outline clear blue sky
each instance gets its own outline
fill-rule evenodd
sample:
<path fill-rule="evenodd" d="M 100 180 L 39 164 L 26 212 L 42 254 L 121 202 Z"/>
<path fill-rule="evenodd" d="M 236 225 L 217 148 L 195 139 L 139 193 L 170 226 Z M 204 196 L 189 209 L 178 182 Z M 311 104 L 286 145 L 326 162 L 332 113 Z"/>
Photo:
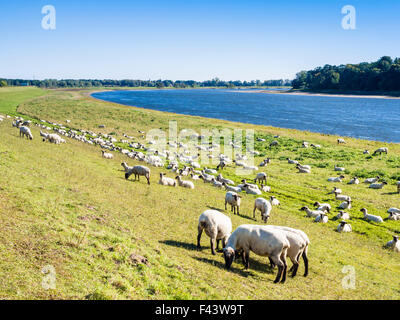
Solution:
<path fill-rule="evenodd" d="M 375 60 L 384 55 L 400 56 L 399 30 L 400 0 L 375 1 L 367 0 L 289 0 L 285 1 L 255 0 L 203 0 L 199 1 L 185 0 L 106 1 L 100 0 L 70 1 L 50 0 L 42 1 L 28 0 L 0 1 L 0 77 L 13 78 L 78 78 L 204 80 L 216 77 L 225 80 L 237 80 L 293 78 L 298 71 L 326 64 L 341 64 Z M 349 3 L 357 9 L 357 30 L 344 30 L 341 26 L 341 8 Z M 50 31 L 41 29 L 42 7 L 49 4 L 56 8 L 56 30 Z"/>

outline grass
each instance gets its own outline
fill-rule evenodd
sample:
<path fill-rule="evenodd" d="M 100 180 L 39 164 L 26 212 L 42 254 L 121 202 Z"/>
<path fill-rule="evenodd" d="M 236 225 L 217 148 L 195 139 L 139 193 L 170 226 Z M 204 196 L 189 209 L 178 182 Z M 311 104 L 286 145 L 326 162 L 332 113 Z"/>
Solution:
<path fill-rule="evenodd" d="M 126 160 L 130 166 L 136 163 L 117 153 L 114 160 L 101 159 L 99 148 L 68 139 L 67 144 L 58 146 L 41 142 L 37 127 L 31 128 L 35 139 L 31 141 L 21 139 L 9 119 L 0 124 L 0 265 L 0 299 L 299 299 L 399 299 L 400 255 L 383 249 L 383 245 L 400 229 L 398 221 L 386 221 L 381 225 L 365 222 L 359 209 L 366 207 L 372 213 L 387 218 L 386 209 L 398 205 L 395 182 L 400 161 L 400 145 L 346 138 L 347 145 L 336 146 L 336 136 L 171 114 L 102 102 L 88 97 L 88 91 L 46 91 L 30 88 L 8 88 L 0 93 L 0 114 L 17 112 L 11 108 L 18 106 L 18 112 L 32 119 L 44 119 L 63 124 L 69 118 L 71 127 L 115 134 L 119 140 L 124 132 L 143 142 L 137 130 L 167 129 L 169 120 L 177 120 L 179 129 L 192 128 L 199 132 L 203 128 L 229 128 L 254 129 L 257 136 L 268 140 L 256 145 L 256 149 L 273 160 L 265 170 L 269 177 L 268 184 L 282 205 L 274 208 L 269 223 L 303 229 L 311 239 L 309 277 L 298 276 L 282 285 L 273 284 L 275 272 L 266 265 L 268 259 L 250 255 L 250 271 L 244 271 L 240 262 L 234 262 L 232 271 L 225 271 L 222 254 L 211 256 L 208 239 L 203 235 L 203 250 L 196 251 L 197 217 L 207 208 L 223 209 L 224 192 L 198 181 L 195 190 L 159 186 L 156 182 L 158 174 L 166 169 L 152 168 L 151 187 L 142 182 L 125 181 L 120 163 Z M 349 210 L 354 233 L 338 234 L 334 230 L 338 223 L 331 213 L 329 224 L 315 224 L 299 210 L 304 205 L 310 206 L 317 201 L 339 205 L 328 192 L 334 187 L 326 179 L 340 174 L 333 171 L 334 164 L 347 167 L 347 178 L 357 173 L 360 177 L 379 174 L 390 184 L 382 190 L 370 190 L 364 185 L 340 185 L 344 193 L 353 196 L 354 208 Z M 234 227 L 247 223 L 261 223 L 250 219 L 255 196 L 243 195 L 241 216 L 231 216 Z M 342 288 L 342 268 L 347 265 L 355 266 L 356 286 L 355 290 Z M 42 268 L 51 264 L 56 270 L 56 289 L 44 290 Z M 285 161 L 287 157 L 312 165 L 312 175 L 302 175 Z M 372 149 L 387 145 L 391 154 L 374 157 L 361 154 L 364 149 Z M 303 140 L 322 145 L 322 149 L 303 149 L 300 144 Z M 237 182 L 241 179 L 231 167 L 222 174 Z M 269 144 L 278 133 L 280 146 L 270 149 Z M 136 263 L 131 254 L 143 256 L 149 263 Z M 98 129 L 99 124 L 107 125 L 105 129 Z"/>

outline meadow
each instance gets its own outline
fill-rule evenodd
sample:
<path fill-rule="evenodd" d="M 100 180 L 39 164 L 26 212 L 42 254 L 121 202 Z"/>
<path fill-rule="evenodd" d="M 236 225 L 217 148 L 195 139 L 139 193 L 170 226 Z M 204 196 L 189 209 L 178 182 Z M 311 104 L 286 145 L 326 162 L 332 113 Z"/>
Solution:
<path fill-rule="evenodd" d="M 225 271 L 222 253 L 211 255 L 208 238 L 203 234 L 201 251 L 196 250 L 197 224 L 199 215 L 206 209 L 215 208 L 224 212 L 224 192 L 200 181 L 195 182 L 196 190 L 165 187 L 157 184 L 159 172 L 174 176 L 165 169 L 152 167 L 151 186 L 146 185 L 144 178 L 140 182 L 126 181 L 120 163 L 126 161 L 129 165 L 140 164 L 116 152 L 113 160 L 102 159 L 100 148 L 69 139 L 62 146 L 41 142 L 38 127 L 32 126 L 33 141 L 23 140 L 8 119 L 0 123 L 0 299 L 400 299 L 400 255 L 382 248 L 400 229 L 400 221 L 385 221 L 380 225 L 365 221 L 359 209 L 366 207 L 369 212 L 387 218 L 387 208 L 400 206 L 395 184 L 400 178 L 400 145 L 346 138 L 347 145 L 337 145 L 337 136 L 179 115 L 114 104 L 93 99 L 89 95 L 90 90 L 45 90 L 34 88 L 0 88 L 0 114 L 20 115 L 37 122 L 42 119 L 67 125 L 73 129 L 85 129 L 114 135 L 118 140 L 125 133 L 144 143 L 138 130 L 147 131 L 156 128 L 167 130 L 171 119 L 177 121 L 179 129 L 190 128 L 199 132 L 203 128 L 253 129 L 266 142 L 256 142 L 256 148 L 261 154 L 256 160 L 256 166 L 266 157 L 273 159 L 270 165 L 260 170 L 267 173 L 272 192 L 263 197 L 276 196 L 282 205 L 273 209 L 269 224 L 290 226 L 305 231 L 311 240 L 309 252 L 310 272 L 307 278 L 302 277 L 303 263 L 297 277 L 288 279 L 284 285 L 273 283 L 276 270 L 270 269 L 266 258 L 250 255 L 250 270 L 244 271 L 241 261 L 235 261 L 230 271 Z M 341 203 L 328 194 L 335 185 L 353 198 L 353 208 L 349 210 L 353 233 L 341 234 L 334 231 L 339 222 L 333 218 L 339 210 L 333 209 L 328 224 L 316 224 L 299 209 L 306 204 L 310 209 L 315 201 L 328 202 L 334 207 Z M 234 228 L 242 224 L 263 222 L 251 220 L 255 196 L 243 194 L 240 217 L 230 214 Z M 380 175 L 388 184 L 383 190 L 372 190 L 362 183 L 358 186 L 345 184 L 355 175 L 361 179 Z M 43 289 L 43 268 L 49 265 L 54 267 L 56 278 L 55 289 Z M 355 289 L 346 289 L 341 282 L 347 274 L 342 272 L 344 266 L 354 266 L 356 281 Z M 286 163 L 287 156 L 312 166 L 312 174 L 299 174 L 293 165 Z M 346 167 L 345 180 L 342 184 L 328 183 L 326 179 L 340 174 L 333 171 L 334 165 Z M 372 151 L 383 146 L 389 147 L 389 155 L 373 156 L 362 154 L 365 149 Z M 233 167 L 227 167 L 222 174 L 238 183 L 243 177 L 237 176 Z M 302 141 L 322 145 L 321 149 L 301 148 Z M 268 147 L 275 135 L 280 135 L 278 147 Z"/>

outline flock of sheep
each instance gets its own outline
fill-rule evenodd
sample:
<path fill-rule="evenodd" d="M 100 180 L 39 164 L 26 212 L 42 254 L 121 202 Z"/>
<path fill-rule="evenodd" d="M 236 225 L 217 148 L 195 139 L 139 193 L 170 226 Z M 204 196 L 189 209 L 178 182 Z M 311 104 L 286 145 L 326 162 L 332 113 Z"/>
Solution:
<path fill-rule="evenodd" d="M 130 148 L 143 151 L 135 151 L 124 149 L 115 145 L 118 141 L 113 136 L 104 134 L 97 134 L 91 131 L 79 130 L 71 130 L 60 124 L 52 123 L 43 120 L 35 124 L 42 129 L 51 130 L 47 123 L 53 126 L 53 130 L 58 133 L 48 133 L 40 131 L 40 135 L 43 139 L 55 144 L 66 143 L 61 135 L 103 148 L 102 157 L 106 159 L 113 159 L 112 151 L 119 151 L 127 156 L 155 167 L 164 167 L 174 174 L 175 178 L 167 177 L 166 173 L 161 173 L 158 182 L 162 186 L 182 187 L 194 190 L 195 186 L 193 181 L 200 180 L 214 187 L 225 190 L 225 211 L 230 205 L 232 214 L 239 214 L 242 198 L 241 193 L 259 195 L 271 191 L 271 187 L 267 186 L 267 174 L 263 172 L 257 173 L 252 184 L 244 178 L 238 186 L 231 180 L 224 178 L 220 172 L 228 165 L 233 165 L 250 170 L 258 170 L 258 167 L 246 165 L 246 156 L 237 155 L 235 161 L 223 154 L 218 155 L 219 163 L 215 170 L 206 167 L 200 171 L 199 154 L 191 156 L 186 152 L 176 152 L 172 154 L 170 151 L 153 149 L 154 141 L 148 141 L 148 148 L 144 144 L 129 142 L 134 138 L 124 134 L 124 138 L 120 142 L 128 144 Z M 272 267 L 278 266 L 278 272 L 274 282 L 285 282 L 287 269 L 287 256 L 292 262 L 292 277 L 296 275 L 299 265 L 300 259 L 303 258 L 305 269 L 304 277 L 308 275 L 308 260 L 307 253 L 310 241 L 306 234 L 301 230 L 281 226 L 263 225 L 241 225 L 232 232 L 232 222 L 228 216 L 216 210 L 206 210 L 199 216 L 198 227 L 197 246 L 201 249 L 200 242 L 203 230 L 210 239 L 212 255 L 218 247 L 221 239 L 226 268 L 229 269 L 234 259 L 241 256 L 246 270 L 249 266 L 249 256 L 250 250 L 258 255 L 268 257 Z M 351 209 L 352 201 L 350 196 L 343 195 L 341 189 L 334 187 L 332 192 L 337 200 L 343 201 L 339 206 L 339 211 L 336 218 L 342 220 L 336 230 L 340 232 L 352 232 L 352 227 L 348 222 L 350 214 L 344 210 Z M 254 200 L 253 218 L 256 219 L 256 211 L 260 211 L 262 222 L 267 223 L 272 211 L 273 206 L 280 205 L 279 200 L 272 196 L 268 200 L 261 197 Z M 314 210 L 304 206 L 300 209 L 319 223 L 325 223 L 329 221 L 328 214 L 332 209 L 331 204 L 314 202 Z M 121 165 L 125 172 L 125 180 L 134 175 L 135 181 L 144 176 L 150 186 L 151 171 L 149 167 L 141 165 L 131 167 L 124 161 Z M 16 118 L 12 125 L 18 128 L 21 136 L 32 140 L 33 136 L 29 127 L 31 123 L 20 118 Z M 379 183 L 381 177 L 374 177 L 364 180 L 372 189 L 382 189 L 387 182 L 383 181 Z M 297 161 L 287 158 L 288 164 L 294 164 L 300 173 L 311 173 L 311 166 L 301 164 Z M 383 219 L 379 216 L 368 214 L 367 209 L 363 208 L 364 219 L 383 224 Z M 389 241 L 386 246 L 400 253 L 400 243 L 397 236 L 393 236 L 393 240 Z M 400 220 L 400 209 L 389 208 L 389 220 Z M 327 182 L 341 183 L 345 177 L 343 176 L 328 178 Z M 186 144 L 170 142 L 170 147 L 186 149 Z M 267 158 L 260 163 L 259 167 L 267 167 L 272 160 Z M 357 177 L 353 177 L 347 184 L 357 185 L 361 182 Z M 201 145 L 196 145 L 197 150 L 210 150 L 216 146 L 205 147 Z M 389 153 L 387 148 L 379 148 L 373 154 Z M 339 172 L 344 172 L 345 168 L 335 166 L 333 170 Z M 303 142 L 302 147 L 309 148 L 309 142 Z M 338 144 L 347 143 L 342 139 L 337 139 Z M 278 145 L 279 141 L 273 141 L 269 146 Z M 310 144 L 314 148 L 321 148 L 320 145 Z M 185 163 L 182 169 L 178 167 L 181 162 Z M 400 194 L 400 181 L 396 185 Z M 4 116 L 0 116 L 0 122 L 4 120 Z M 168 161 L 167 167 L 164 161 Z M 366 150 L 364 154 L 370 153 Z"/>

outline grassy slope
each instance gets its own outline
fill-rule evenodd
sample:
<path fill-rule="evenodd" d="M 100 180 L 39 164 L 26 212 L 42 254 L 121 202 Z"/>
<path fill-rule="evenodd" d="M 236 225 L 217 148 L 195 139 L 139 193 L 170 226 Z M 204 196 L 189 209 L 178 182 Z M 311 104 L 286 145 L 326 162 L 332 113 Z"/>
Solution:
<path fill-rule="evenodd" d="M 399 298 L 400 255 L 382 250 L 382 244 L 389 240 L 393 232 L 399 229 L 399 222 L 385 222 L 382 227 L 363 221 L 359 209 L 365 206 L 373 213 L 386 217 L 385 212 L 389 206 L 399 206 L 393 183 L 398 173 L 400 149 L 399 145 L 389 145 L 392 155 L 369 159 L 361 154 L 361 150 L 374 148 L 385 144 L 349 139 L 346 147 L 334 145 L 335 137 L 291 130 L 232 123 L 224 121 L 176 115 L 100 102 L 83 96 L 78 92 L 57 91 L 20 105 L 18 111 L 34 117 L 61 122 L 69 118 L 73 127 L 100 130 L 95 128 L 100 124 L 107 125 L 105 131 L 138 135 L 137 131 L 168 127 L 168 120 L 177 120 L 180 128 L 233 127 L 257 129 L 257 134 L 271 140 L 273 134 L 281 134 L 282 147 L 272 151 L 265 151 L 265 145 L 256 146 L 274 160 L 266 170 L 270 177 L 269 184 L 282 204 L 281 208 L 275 208 L 269 223 L 295 227 L 306 231 L 312 242 L 310 250 L 310 277 L 289 279 L 284 286 L 272 284 L 275 272 L 266 267 L 266 259 L 252 254 L 249 271 L 243 271 L 242 264 L 234 263 L 232 272 L 224 271 L 222 255 L 210 255 L 208 240 L 203 236 L 203 251 L 195 251 L 196 228 L 198 215 L 209 207 L 223 209 L 224 192 L 198 182 L 195 191 L 163 187 L 156 184 L 159 169 L 152 168 L 152 185 L 124 180 L 119 162 L 127 159 L 117 154 L 113 161 L 101 159 L 99 148 L 68 140 L 66 145 L 58 146 L 42 143 L 38 138 L 38 130 L 33 127 L 34 141 L 21 140 L 8 120 L 0 124 L 0 273 L 8 276 L 0 278 L 0 298 L 69 298 L 198 299 L 368 299 Z M 352 196 L 355 206 L 351 211 L 354 232 L 350 234 L 337 234 L 334 229 L 338 222 L 331 221 L 326 225 L 315 224 L 300 212 L 299 208 L 316 200 L 334 202 L 326 193 L 334 186 L 326 182 L 327 177 L 336 175 L 332 169 L 335 163 L 346 166 L 351 174 L 363 167 L 368 174 L 378 168 L 391 183 L 385 190 L 367 190 L 365 185 L 355 186 L 342 185 L 344 192 Z M 41 268 L 48 264 L 53 265 L 57 273 L 57 290 L 43 290 Z M 356 268 L 356 290 L 346 290 L 341 287 L 342 267 L 350 264 Z M 255 196 L 245 196 L 241 210 L 243 217 L 231 216 L 234 227 L 244 223 L 255 223 L 249 218 Z M 287 156 L 301 158 L 302 162 L 313 165 L 312 175 L 300 175 L 282 159 Z M 305 150 L 297 147 L 303 139 L 324 145 L 322 151 Z M 129 259 L 131 253 L 144 255 L 151 265 L 134 266 Z M 224 175 L 239 180 L 229 168 Z"/>

